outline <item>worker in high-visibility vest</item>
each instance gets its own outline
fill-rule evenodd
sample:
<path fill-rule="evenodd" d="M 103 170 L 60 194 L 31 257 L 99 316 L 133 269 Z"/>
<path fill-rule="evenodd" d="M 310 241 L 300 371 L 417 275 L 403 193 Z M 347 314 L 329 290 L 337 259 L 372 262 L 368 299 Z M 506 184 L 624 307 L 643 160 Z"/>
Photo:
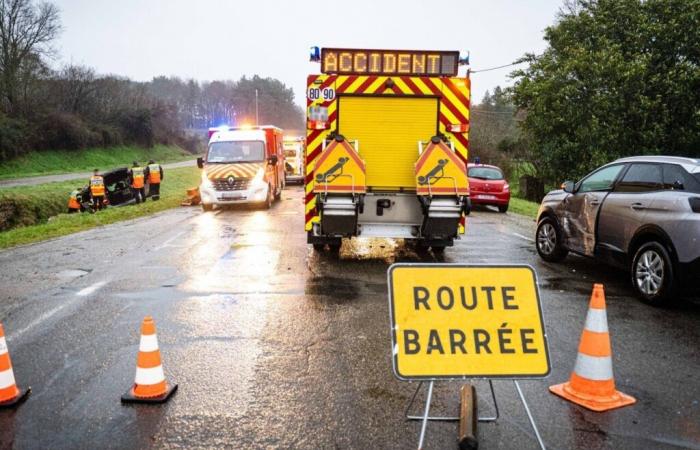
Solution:
<path fill-rule="evenodd" d="M 80 190 L 81 189 L 77 188 L 71 192 L 68 202 L 68 213 L 75 213 L 81 211 L 81 205 L 78 197 L 80 196 Z"/>
<path fill-rule="evenodd" d="M 129 172 L 130 181 L 132 190 L 137 203 L 139 203 L 146 200 L 145 187 L 145 169 L 140 166 L 137 161 L 134 161 L 132 167 Z"/>
<path fill-rule="evenodd" d="M 104 182 L 104 178 L 100 175 L 98 169 L 94 169 L 93 175 L 90 179 L 90 191 L 92 199 L 93 209 L 94 211 L 101 210 L 104 206 L 104 202 L 106 191 Z"/>
<path fill-rule="evenodd" d="M 158 164 L 153 161 L 155 160 L 150 160 L 145 170 L 145 176 L 149 183 L 149 194 L 153 200 L 159 200 L 160 184 L 164 178 L 163 168 Z"/>

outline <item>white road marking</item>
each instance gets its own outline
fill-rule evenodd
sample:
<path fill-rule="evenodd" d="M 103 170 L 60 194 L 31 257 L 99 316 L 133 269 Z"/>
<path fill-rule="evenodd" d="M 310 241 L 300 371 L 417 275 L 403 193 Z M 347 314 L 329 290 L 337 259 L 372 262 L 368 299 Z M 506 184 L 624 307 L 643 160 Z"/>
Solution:
<path fill-rule="evenodd" d="M 528 241 L 531 242 L 535 242 L 534 239 L 531 238 L 518 233 L 513 232 L 512 234 L 515 236 Z"/>
<path fill-rule="evenodd" d="M 167 240 L 162 244 L 160 246 L 156 247 L 156 250 L 160 250 L 171 245 L 169 244 L 176 240 L 182 236 L 187 232 L 183 231 Z"/>
<path fill-rule="evenodd" d="M 79 291 L 76 295 L 82 297 L 90 295 L 99 289 L 107 283 L 106 281 L 100 281 Z"/>
<path fill-rule="evenodd" d="M 38 325 L 47 320 L 68 306 L 72 305 L 73 302 L 67 300 L 63 303 L 55 308 L 46 312 L 25 327 L 13 333 L 13 337 L 17 338 Z M 106 281 L 100 281 L 79 291 L 75 296 L 82 297 L 90 295 L 99 289 L 107 283 Z"/>

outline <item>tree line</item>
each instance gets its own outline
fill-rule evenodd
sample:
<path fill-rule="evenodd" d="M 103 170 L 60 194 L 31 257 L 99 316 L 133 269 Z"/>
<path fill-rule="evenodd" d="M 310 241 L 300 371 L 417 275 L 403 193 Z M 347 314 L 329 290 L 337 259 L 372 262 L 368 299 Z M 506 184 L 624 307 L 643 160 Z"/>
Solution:
<path fill-rule="evenodd" d="M 577 179 L 596 167 L 623 156 L 661 154 L 700 157 L 700 0 L 566 0 L 558 15 L 557 22 L 545 30 L 546 49 L 541 55 L 527 54 L 520 60 L 528 65 L 512 73 L 516 85 L 510 90 L 513 102 L 522 114 L 522 141 L 541 178 L 553 184 L 568 179 Z"/>
<path fill-rule="evenodd" d="M 515 174 L 522 174 L 523 167 L 553 188 L 566 179 L 578 179 L 598 166 L 624 156 L 665 154 L 700 158 L 700 0 L 566 0 L 560 10 L 555 23 L 546 29 L 544 37 L 548 45 L 541 55 L 527 54 L 517 61 L 525 66 L 511 73 L 515 86 L 506 89 L 496 88 L 472 108 L 470 140 L 472 155 L 504 166 Z"/>
<path fill-rule="evenodd" d="M 57 50 L 52 46 L 61 31 L 59 12 L 55 5 L 47 2 L 39 3 L 32 0 L 0 0 L 0 161 L 20 156 L 26 152 L 50 149 L 75 149 L 126 144 L 151 146 L 157 143 L 180 145 L 192 151 L 196 151 L 198 139 L 186 133 L 186 129 L 196 129 L 244 122 L 255 123 L 256 91 L 260 123 L 269 123 L 289 128 L 303 127 L 303 111 L 294 104 L 293 91 L 278 80 L 256 76 L 236 80 L 202 82 L 171 77 L 157 77 L 148 82 L 138 82 L 119 75 L 100 75 L 91 67 L 69 64 L 57 69 L 51 67 L 50 63 Z"/>

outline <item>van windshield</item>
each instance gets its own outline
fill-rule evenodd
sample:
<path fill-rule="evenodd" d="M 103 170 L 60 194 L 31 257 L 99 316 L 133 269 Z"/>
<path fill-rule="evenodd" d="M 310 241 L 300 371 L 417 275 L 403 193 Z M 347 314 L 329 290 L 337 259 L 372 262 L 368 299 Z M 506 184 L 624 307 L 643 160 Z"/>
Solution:
<path fill-rule="evenodd" d="M 261 141 L 222 141 L 216 142 L 210 144 L 207 160 L 210 163 L 224 163 L 247 162 L 264 161 L 264 143 Z"/>

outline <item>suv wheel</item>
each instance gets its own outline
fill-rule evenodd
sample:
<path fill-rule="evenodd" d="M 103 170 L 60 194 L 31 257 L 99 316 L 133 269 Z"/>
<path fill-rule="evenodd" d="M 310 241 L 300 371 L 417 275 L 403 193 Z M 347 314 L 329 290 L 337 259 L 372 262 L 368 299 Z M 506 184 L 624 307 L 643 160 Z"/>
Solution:
<path fill-rule="evenodd" d="M 568 252 L 562 245 L 562 235 L 560 227 L 554 219 L 550 217 L 546 217 L 538 223 L 536 234 L 536 248 L 540 257 L 546 261 L 551 262 L 555 262 L 560 261 L 565 258 Z"/>
<path fill-rule="evenodd" d="M 669 301 L 675 290 L 676 282 L 674 270 L 672 261 L 668 251 L 663 245 L 654 241 L 643 244 L 635 253 L 630 270 L 632 284 L 639 298 L 646 303 L 657 306 Z"/>

